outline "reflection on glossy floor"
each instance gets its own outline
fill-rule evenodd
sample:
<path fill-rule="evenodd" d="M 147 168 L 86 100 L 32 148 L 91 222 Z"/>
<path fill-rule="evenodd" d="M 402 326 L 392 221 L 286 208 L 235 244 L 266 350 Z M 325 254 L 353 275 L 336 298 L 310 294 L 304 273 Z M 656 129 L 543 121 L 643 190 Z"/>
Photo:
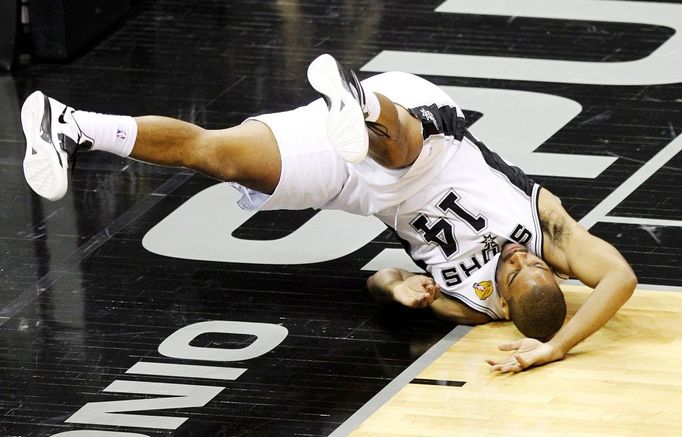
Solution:
<path fill-rule="evenodd" d="M 535 168 L 533 177 L 559 196 L 568 210 L 598 235 L 612 242 L 633 266 L 644 288 L 677 292 L 682 288 L 682 195 L 680 191 L 682 148 L 681 68 L 664 69 L 682 59 L 675 17 L 682 17 L 682 0 L 652 2 L 563 0 L 555 12 L 574 4 L 573 16 L 543 18 L 541 4 L 532 18 L 508 1 L 504 10 L 471 11 L 472 2 L 387 0 L 273 1 L 137 0 L 121 23 L 87 52 L 65 65 L 23 60 L 13 72 L 0 75 L 0 436 L 47 436 L 76 430 L 96 430 L 94 435 L 201 436 L 320 436 L 355 427 L 370 415 L 364 405 L 388 402 L 387 388 L 405 385 L 465 331 L 433 319 L 428 312 L 378 307 L 362 288 L 370 270 L 402 246 L 384 229 L 365 235 L 357 248 L 314 263 L 294 264 L 285 260 L 251 263 L 161 257 L 145 249 L 141 242 L 150 229 L 215 182 L 193 172 L 149 166 L 99 153 L 81 155 L 66 198 L 54 203 L 37 198 L 24 182 L 21 165 L 24 151 L 19 118 L 20 103 L 37 88 L 78 108 L 110 113 L 167 115 L 216 129 L 234 125 L 254 113 L 288 110 L 316 97 L 305 78 L 306 65 L 317 55 L 328 51 L 366 77 L 394 61 L 424 54 L 480 56 L 491 63 L 465 75 L 450 56 L 405 65 L 450 91 L 463 106 L 472 130 L 523 167 Z M 481 397 L 504 411 L 489 388 L 500 384 L 512 397 L 518 380 L 529 387 L 529 401 L 559 405 L 575 414 L 601 414 L 595 400 L 614 394 L 643 403 L 660 398 L 660 369 L 640 366 L 641 354 L 679 348 L 679 336 L 663 322 L 679 315 L 678 296 L 641 291 L 631 307 L 570 359 L 517 377 L 488 379 L 484 365 L 468 367 L 463 388 L 410 384 L 391 405 L 423 392 L 437 401 L 433 409 L 447 424 L 465 410 L 449 396 Z M 212 217 L 216 239 L 269 240 L 292 238 L 307 222 L 322 226 L 326 237 L 340 235 L 327 214 L 308 211 L 260 213 L 247 217 L 234 229 L 220 227 L 221 217 Z M 277 325 L 286 328 L 286 337 L 268 353 L 247 360 L 214 362 L 194 355 L 197 348 L 230 349 L 254 340 L 255 334 L 200 333 L 206 321 Z M 621 65 L 624 71 L 647 76 L 629 85 L 569 79 L 537 79 L 539 71 L 571 71 L 588 63 Z M 484 354 L 494 350 L 499 336 L 514 335 L 506 328 L 487 327 L 474 330 L 452 350 L 470 345 Z M 546 395 L 532 394 L 534 386 L 548 389 L 544 375 L 598 388 L 598 393 L 581 399 L 559 387 Z M 650 410 L 648 403 L 629 430 L 659 426 L 673 404 Z M 194 328 L 197 335 L 184 357 L 167 356 L 161 346 Z M 420 378 L 435 378 L 442 360 L 462 360 L 469 355 L 449 352 Z M 519 406 L 513 413 L 530 421 L 552 412 Z M 504 58 L 550 61 L 546 70 L 527 64 L 511 68 Z M 301 242 L 299 251 L 318 257 L 320 238 Z M 594 426 L 620 423 L 617 409 Z M 670 300 L 672 306 L 659 318 L 651 315 Z M 142 412 L 130 413 L 132 400 L 143 402 Z M 670 370 L 670 391 L 680 379 Z M 602 340 L 613 344 L 601 354 L 598 346 Z M 97 415 L 90 408 L 117 407 Z M 638 59 L 652 68 L 632 69 Z M 604 359 L 615 366 L 612 373 L 603 368 Z M 420 435 L 422 427 L 400 427 Z M 526 70 L 527 80 L 510 77 Z M 189 222 L 182 235 L 196 231 Z M 489 414 L 478 404 L 479 418 Z M 360 430 L 376 426 L 372 418 Z"/>
<path fill-rule="evenodd" d="M 465 382 L 461 387 L 438 385 L 409 384 L 353 433 L 352 437 L 371 436 L 411 436 L 498 435 L 521 436 L 572 435 L 611 436 L 682 435 L 682 426 L 678 420 L 682 390 L 682 372 L 674 363 L 679 361 L 682 342 L 682 329 L 679 322 L 682 314 L 682 295 L 678 293 L 639 290 L 614 318 L 604 328 L 574 349 L 565 360 L 515 375 L 490 374 L 483 364 L 484 359 L 504 353 L 493 351 L 496 346 L 516 336 L 515 328 L 509 322 L 476 327 L 418 376 L 422 379 Z M 585 287 L 565 287 L 570 316 L 590 293 Z"/>

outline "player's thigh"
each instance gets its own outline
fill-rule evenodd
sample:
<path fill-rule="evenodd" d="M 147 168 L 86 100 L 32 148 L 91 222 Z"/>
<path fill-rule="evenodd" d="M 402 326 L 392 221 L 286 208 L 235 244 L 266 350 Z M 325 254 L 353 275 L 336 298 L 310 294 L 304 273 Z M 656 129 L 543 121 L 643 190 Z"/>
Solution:
<path fill-rule="evenodd" d="M 215 166 L 220 174 L 222 180 L 239 183 L 252 189 L 268 193 L 273 192 L 279 180 L 281 171 L 281 156 L 278 143 L 270 128 L 266 124 L 253 120 L 248 120 L 242 124 L 228 129 L 209 131 L 205 134 L 207 141 L 202 141 L 210 152 L 205 155 L 206 165 Z"/>
<path fill-rule="evenodd" d="M 274 136 L 279 153 L 281 166 L 279 179 L 274 192 L 266 192 L 241 183 L 252 191 L 240 189 L 244 195 L 240 205 L 248 209 L 290 209 L 323 208 L 340 193 L 348 178 L 349 172 L 347 165 L 338 155 L 329 142 L 326 130 L 327 107 L 321 99 L 306 106 L 290 111 L 258 116 L 253 118 L 268 127 Z M 262 196 L 263 192 L 269 196 Z"/>

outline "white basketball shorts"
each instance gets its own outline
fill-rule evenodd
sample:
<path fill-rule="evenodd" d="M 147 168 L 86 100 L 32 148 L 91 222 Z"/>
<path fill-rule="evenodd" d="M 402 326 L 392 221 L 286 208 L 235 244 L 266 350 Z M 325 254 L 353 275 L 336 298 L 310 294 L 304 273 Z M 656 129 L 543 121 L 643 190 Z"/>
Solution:
<path fill-rule="evenodd" d="M 383 168 L 369 158 L 358 164 L 349 164 L 342 160 L 331 146 L 326 133 L 327 107 L 321 98 L 309 104 L 290 111 L 261 115 L 247 119 L 263 122 L 271 129 L 278 144 L 282 160 L 282 169 L 279 183 L 272 195 L 264 194 L 236 184 L 232 184 L 243 194 L 238 206 L 248 210 L 258 209 L 262 210 L 322 208 L 339 209 L 358 214 L 369 215 L 402 201 L 413 192 L 430 181 L 429 172 L 442 170 L 443 160 L 440 153 L 447 148 L 443 138 L 430 137 L 425 143 L 422 153 L 408 171 L 394 171 Z M 403 107 L 408 108 L 431 104 L 456 106 L 450 97 L 437 86 L 419 77 L 407 73 L 392 72 L 376 75 L 362 82 L 367 92 L 377 91 Z"/>

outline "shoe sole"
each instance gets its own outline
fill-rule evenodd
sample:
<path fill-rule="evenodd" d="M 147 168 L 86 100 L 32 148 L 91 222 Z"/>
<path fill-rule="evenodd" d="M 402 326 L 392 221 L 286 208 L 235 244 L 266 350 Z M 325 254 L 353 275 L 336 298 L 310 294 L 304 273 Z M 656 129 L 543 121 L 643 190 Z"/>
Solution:
<path fill-rule="evenodd" d="M 61 155 L 54 144 L 51 127 L 52 120 L 51 109 L 47 97 L 41 91 L 36 91 L 27 98 L 22 107 L 21 114 L 22 127 L 26 142 L 26 151 L 23 163 L 24 175 L 29 186 L 39 195 L 53 201 L 62 198 L 66 192 L 68 184 L 67 171 L 67 165 L 61 165 L 60 160 L 66 159 L 66 154 Z M 47 125 L 41 130 L 41 126 L 45 115 L 47 116 Z"/>
<path fill-rule="evenodd" d="M 341 158 L 350 163 L 358 163 L 367 156 L 369 141 L 364 121 L 364 115 L 359 105 L 350 92 L 343 87 L 342 80 L 337 64 L 333 57 L 325 54 L 320 56 L 311 63 L 308 69 L 308 79 L 312 87 L 321 94 L 327 97 L 326 101 L 329 107 L 329 115 L 327 119 L 327 133 L 331 143 Z"/>

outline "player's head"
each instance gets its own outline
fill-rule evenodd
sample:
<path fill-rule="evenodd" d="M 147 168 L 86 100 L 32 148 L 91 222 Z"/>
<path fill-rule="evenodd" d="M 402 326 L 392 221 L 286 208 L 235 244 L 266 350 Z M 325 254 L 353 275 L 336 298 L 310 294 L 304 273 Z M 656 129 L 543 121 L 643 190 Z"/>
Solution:
<path fill-rule="evenodd" d="M 563 325 L 566 315 L 566 307 L 564 296 L 555 279 L 552 271 L 542 259 L 530 253 L 526 247 L 515 243 L 510 243 L 503 247 L 496 270 L 496 283 L 498 291 L 506 306 L 510 318 L 522 334 L 528 337 L 546 340 L 552 337 Z"/>

